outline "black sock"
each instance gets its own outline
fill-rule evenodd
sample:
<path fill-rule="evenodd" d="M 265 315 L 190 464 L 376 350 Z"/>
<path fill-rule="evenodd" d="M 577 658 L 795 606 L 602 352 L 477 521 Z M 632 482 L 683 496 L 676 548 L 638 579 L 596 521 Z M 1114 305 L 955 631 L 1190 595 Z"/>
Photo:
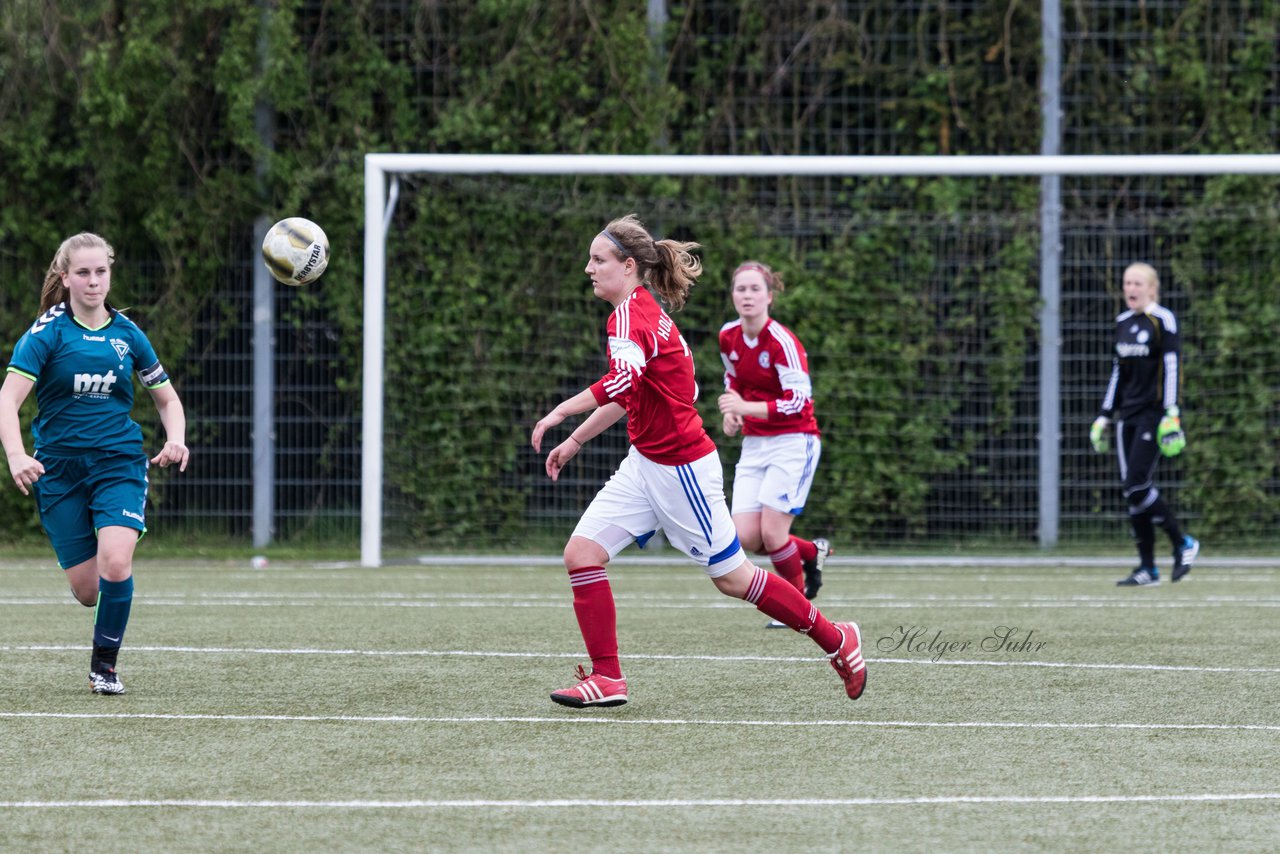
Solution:
<path fill-rule="evenodd" d="M 1155 568 L 1154 552 L 1155 532 L 1149 511 L 1145 511 L 1136 515 L 1131 516 L 1131 524 L 1137 545 L 1141 568 Z"/>
<path fill-rule="evenodd" d="M 1176 517 L 1168 507 L 1161 495 L 1149 509 L 1153 523 L 1160 526 L 1167 534 L 1172 545 L 1176 548 L 1180 548 L 1183 542 L 1184 537 Z"/>
<path fill-rule="evenodd" d="M 107 669 L 114 670 L 115 668 L 120 647 L 104 647 L 94 643 L 91 661 L 91 670 L 95 672 L 100 672 Z"/>

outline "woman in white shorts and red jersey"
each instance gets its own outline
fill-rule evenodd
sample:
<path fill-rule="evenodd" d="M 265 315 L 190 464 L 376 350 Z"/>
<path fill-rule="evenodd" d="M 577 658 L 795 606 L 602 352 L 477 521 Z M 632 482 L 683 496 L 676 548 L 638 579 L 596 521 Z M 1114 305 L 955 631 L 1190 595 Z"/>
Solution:
<path fill-rule="evenodd" d="M 741 544 L 752 552 L 767 554 L 778 574 L 813 600 L 822 584 L 822 569 L 831 546 L 824 537 L 809 541 L 790 534 L 793 521 L 804 509 L 821 453 L 820 431 L 813 410 L 811 383 L 805 349 L 795 334 L 768 315 L 774 296 L 786 287 L 780 275 L 761 262 L 747 261 L 739 265 L 731 278 L 731 295 L 739 318 L 722 326 L 719 337 L 726 392 L 718 399 L 726 435 L 744 434 L 741 454 L 734 473 L 732 514 Z M 775 621 L 768 624 L 772 629 L 787 627 Z"/>
<path fill-rule="evenodd" d="M 572 415 L 591 414 L 547 455 L 545 469 L 553 481 L 584 444 L 627 415 L 631 448 L 619 467 L 588 507 L 564 549 L 576 616 L 592 666 L 590 674 L 579 664 L 577 684 L 550 694 L 554 702 L 575 708 L 620 705 L 628 702 L 628 687 L 619 664 L 615 605 L 605 565 L 628 545 L 661 529 L 669 542 L 702 567 L 721 593 L 750 602 L 763 613 L 810 637 L 826 652 L 852 700 L 860 696 L 867 681 L 859 628 L 854 622 L 831 623 L 796 588 L 779 577 L 753 565 L 742 549 L 724 497 L 721 463 L 694 404 L 698 393 L 691 351 L 676 326 L 646 287 L 652 287 L 674 312 L 682 307 L 702 265 L 690 252 L 699 244 L 654 239 L 632 214 L 611 223 L 591 241 L 586 269 L 595 295 L 615 307 L 607 322 L 609 369 L 599 381 L 555 407 L 533 429 L 531 444 L 539 452 L 545 433 Z"/>

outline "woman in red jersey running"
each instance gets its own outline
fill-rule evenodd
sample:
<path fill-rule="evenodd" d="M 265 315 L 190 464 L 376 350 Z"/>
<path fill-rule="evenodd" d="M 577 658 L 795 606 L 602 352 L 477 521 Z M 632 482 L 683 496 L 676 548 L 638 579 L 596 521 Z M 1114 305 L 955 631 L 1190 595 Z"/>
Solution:
<path fill-rule="evenodd" d="M 629 690 L 619 664 L 615 605 L 605 565 L 626 546 L 661 529 L 670 543 L 700 565 L 722 593 L 751 602 L 763 613 L 812 638 L 826 652 L 852 700 L 862 695 L 866 679 L 859 628 L 854 622 L 831 623 L 790 583 L 750 563 L 741 547 L 724 497 L 722 471 L 715 445 L 706 432 L 694 404 L 698 393 L 691 351 L 673 321 L 646 287 L 651 286 L 673 311 L 682 308 L 702 266 L 689 252 L 699 244 L 654 239 L 633 214 L 614 220 L 591 241 L 586 269 L 595 295 L 615 307 L 607 322 L 609 369 L 600 380 L 557 406 L 535 425 L 530 443 L 539 452 L 546 432 L 574 414 L 591 414 L 547 455 L 545 469 L 553 481 L 584 444 L 627 415 L 631 450 L 585 511 L 564 550 L 576 617 L 593 667 L 590 674 L 579 664 L 577 684 L 550 694 L 554 702 L 575 708 L 624 705 Z"/>
<path fill-rule="evenodd" d="M 742 449 L 734 474 L 732 514 L 741 544 L 750 551 L 768 554 L 777 573 L 813 600 L 822 584 L 822 569 L 831 546 L 824 537 L 809 541 L 790 534 L 793 519 L 803 511 L 821 454 L 820 432 L 814 414 L 807 355 L 799 338 L 768 314 L 774 298 L 785 286 L 781 276 L 761 262 L 747 261 L 739 265 L 731 277 L 731 295 L 739 318 L 722 326 L 719 336 L 726 392 L 718 399 L 726 435 L 744 434 Z M 770 628 L 787 628 L 785 624 L 771 620 Z"/>

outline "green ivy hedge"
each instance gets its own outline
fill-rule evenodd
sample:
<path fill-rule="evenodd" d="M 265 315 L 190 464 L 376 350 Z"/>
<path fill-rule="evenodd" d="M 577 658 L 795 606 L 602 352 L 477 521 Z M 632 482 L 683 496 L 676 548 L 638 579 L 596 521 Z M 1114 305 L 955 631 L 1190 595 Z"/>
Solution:
<path fill-rule="evenodd" d="M 335 253 L 323 287 L 298 292 L 298 306 L 325 312 L 354 365 L 360 364 L 363 155 L 372 151 L 575 153 L 1033 153 L 1039 150 L 1039 23 L 1035 8 L 999 3 L 940 4 L 674 3 L 657 51 L 641 3 L 526 0 L 431 3 L 209 0 L 51 3 L 9 0 L 0 12 L 0 338 L 14 342 L 33 316 L 41 274 L 60 238 L 81 228 L 104 232 L 127 261 L 115 286 L 176 372 L 199 371 L 191 320 L 211 308 L 220 269 L 253 256 L 245 236 L 255 218 L 303 211 L 326 226 Z M 393 504 L 418 519 L 404 535 L 416 541 L 528 533 L 527 429 L 546 406 L 598 369 L 602 314 L 553 271 L 574 270 L 601 212 L 626 213 L 628 181 L 563 190 L 555 211 L 527 202 L 528 185 L 469 192 L 433 191 L 404 196 L 394 244 L 386 381 L 387 404 L 421 414 L 396 425 L 386 465 Z M 974 344 L 972 315 L 942 313 L 897 281 L 885 253 L 901 245 L 903 222 L 883 219 L 811 244 L 783 241 L 723 212 L 732 190 L 657 178 L 644 186 L 683 193 L 684 210 L 703 212 L 696 223 L 652 212 L 668 233 L 700 240 L 708 268 L 724 272 L 746 255 L 764 256 L 805 273 L 786 301 L 788 319 L 817 358 L 817 393 L 852 396 L 830 421 L 820 489 L 825 519 L 850 535 L 920 535 L 934 479 L 969 466 L 979 441 L 1006 433 L 1032 348 L 1025 326 L 1037 303 L 1034 191 L 1011 203 L 1029 224 L 954 283 L 983 307 L 984 336 Z M 1190 289 L 1198 337 L 1193 352 L 1213 382 L 1213 417 L 1234 429 L 1204 432 L 1186 477 L 1206 530 L 1235 530 L 1243 512 L 1258 533 L 1277 520 L 1276 388 L 1274 347 L 1280 271 L 1256 250 L 1277 232 L 1275 182 L 1223 179 L 1198 198 L 1177 197 L 1190 237 L 1169 248 L 1171 264 Z M 1242 152 L 1274 149 L 1277 2 L 1253 2 L 1239 19 L 1199 2 L 1167 21 L 1124 17 L 1112 7 L 1068 9 L 1074 31 L 1116 35 L 1068 43 L 1066 87 L 1079 97 L 1067 127 L 1128 130 L 1129 151 Z M 958 402 L 939 397 L 906 413 L 883 407 L 958 365 L 957 355 L 974 346 L 990 361 L 992 399 L 982 428 L 957 431 L 951 421 Z M 966 211 L 981 183 L 919 178 L 902 216 Z M 692 301 L 679 323 L 704 333 L 697 346 L 704 384 L 717 382 L 713 331 L 727 316 L 722 296 Z M 0 490 L 0 533 L 23 537 L 35 529 L 28 499 Z M 836 329 L 816 322 L 835 303 L 855 307 L 856 324 Z M 922 278 L 939 259 L 922 238 L 909 258 Z M 267 104 L 276 129 L 267 145 L 257 121 Z M 1255 213 L 1233 219 L 1216 213 L 1222 200 Z M 1086 73 L 1107 63 L 1121 63 L 1126 74 Z M 850 373 L 855 365 L 879 367 L 873 378 Z M 1198 227 L 1198 211 L 1213 211 L 1211 227 Z M 875 181 L 848 190 L 875 195 Z M 358 396 L 358 375 L 340 382 Z"/>

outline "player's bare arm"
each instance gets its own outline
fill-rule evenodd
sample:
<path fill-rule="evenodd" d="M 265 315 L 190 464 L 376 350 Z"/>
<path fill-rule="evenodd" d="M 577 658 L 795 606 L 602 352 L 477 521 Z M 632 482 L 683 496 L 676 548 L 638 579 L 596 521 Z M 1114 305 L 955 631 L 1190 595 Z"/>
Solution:
<path fill-rule="evenodd" d="M 185 443 L 185 411 L 178 396 L 171 384 L 149 389 L 166 433 L 166 443 L 158 454 L 149 461 L 154 464 L 164 468 L 176 464 L 183 473 L 188 465 L 190 452 Z"/>
<path fill-rule="evenodd" d="M 553 481 L 558 480 L 558 476 L 564 465 L 580 451 L 583 445 L 620 420 L 625 414 L 625 408 L 615 403 L 610 403 L 598 408 L 561 443 L 550 451 L 546 463 L 546 472 Z"/>
<path fill-rule="evenodd" d="M 570 416 L 590 411 L 597 408 L 598 404 L 592 391 L 587 388 L 553 408 L 548 414 L 538 421 L 534 428 L 531 439 L 531 445 L 535 451 L 540 451 L 543 437 L 548 429 L 557 426 Z"/>
<path fill-rule="evenodd" d="M 44 473 L 44 466 L 37 460 L 27 454 L 22 436 L 18 412 L 35 384 L 24 376 L 9 372 L 0 388 L 0 442 L 3 446 L 13 482 L 24 495 L 29 495 L 29 489 Z"/>
<path fill-rule="evenodd" d="M 767 418 L 769 414 L 769 407 L 767 402 L 747 402 L 737 391 L 729 390 L 722 394 L 718 400 L 719 409 L 725 416 Z"/>

